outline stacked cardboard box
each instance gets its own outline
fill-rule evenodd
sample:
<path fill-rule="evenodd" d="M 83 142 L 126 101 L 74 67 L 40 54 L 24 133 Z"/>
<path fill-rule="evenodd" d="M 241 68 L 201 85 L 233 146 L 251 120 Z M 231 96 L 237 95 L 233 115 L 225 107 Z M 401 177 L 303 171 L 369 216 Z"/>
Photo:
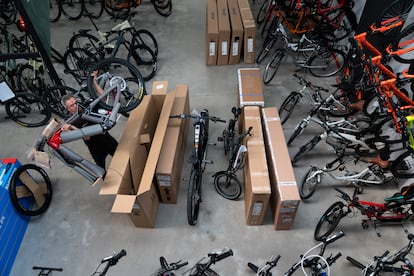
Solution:
<path fill-rule="evenodd" d="M 297 210 L 299 206 L 300 200 L 294 173 L 291 162 L 284 135 L 278 112 L 276 107 L 268 107 L 262 109 L 262 113 L 268 162 L 272 191 L 272 195 L 270 200 L 271 204 L 274 221 L 274 226 L 276 230 L 289 230 L 293 225 Z"/>
<path fill-rule="evenodd" d="M 179 103 L 183 101 L 182 97 L 188 89 L 186 86 L 179 86 L 172 92 L 165 94 L 167 82 L 155 82 L 153 86 L 152 94 L 145 96 L 139 106 L 131 112 L 119 142 L 117 150 L 113 156 L 103 184 L 100 190 L 100 194 L 105 195 L 115 195 L 115 200 L 111 211 L 114 213 L 127 213 L 136 227 L 154 227 L 155 225 L 159 202 L 159 193 L 155 175 L 158 162 L 167 133 L 167 129 L 170 122 L 169 117 L 173 109 L 173 105 L 176 103 L 184 108 L 185 104 Z M 177 90 L 186 91 L 178 93 L 182 96 L 177 98 Z M 185 123 L 182 129 L 184 131 Z"/>
<path fill-rule="evenodd" d="M 206 65 L 216 65 L 235 64 L 239 63 L 243 50 L 244 63 L 255 64 L 255 36 L 256 28 L 251 9 L 248 0 L 207 0 L 206 15 Z"/>
<path fill-rule="evenodd" d="M 247 129 L 252 126 L 252 136 L 247 139 L 247 159 L 244 171 L 245 195 L 245 203 L 246 225 L 259 225 L 263 224 L 264 219 L 271 193 L 270 183 L 263 135 L 261 123 L 261 114 L 259 106 L 246 106 L 243 111 L 243 129 Z"/>

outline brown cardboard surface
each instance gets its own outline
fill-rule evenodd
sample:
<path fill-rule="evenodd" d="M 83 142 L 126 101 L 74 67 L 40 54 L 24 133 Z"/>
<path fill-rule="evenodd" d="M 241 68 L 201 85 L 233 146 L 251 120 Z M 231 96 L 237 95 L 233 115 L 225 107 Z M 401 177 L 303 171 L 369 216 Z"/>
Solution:
<path fill-rule="evenodd" d="M 289 230 L 293 225 L 297 210 L 299 206 L 300 200 L 295 177 L 285 139 L 277 108 L 275 107 L 262 108 L 262 113 L 268 162 L 272 191 L 272 195 L 270 200 L 272 212 L 273 213 L 275 230 Z"/>
<path fill-rule="evenodd" d="M 241 121 L 243 126 L 241 131 L 243 131 L 249 128 L 250 127 L 254 127 L 251 131 L 251 136 L 247 138 L 249 139 L 251 144 L 253 142 L 251 141 L 259 140 L 259 142 L 263 143 L 263 135 L 262 124 L 261 111 L 259 106 L 245 106 L 243 109 L 242 115 L 242 119 Z"/>
<path fill-rule="evenodd" d="M 238 0 L 239 8 L 242 20 L 244 31 L 243 45 L 243 49 L 244 63 L 247 64 L 251 64 L 255 63 L 255 58 L 256 36 L 256 26 L 250 6 L 248 0 Z"/>
<path fill-rule="evenodd" d="M 169 82 L 164 80 L 162 81 L 153 81 L 152 86 L 152 94 L 163 94 L 163 95 L 167 94 L 168 83 Z"/>
<path fill-rule="evenodd" d="M 264 98 L 262 82 L 260 68 L 239 68 L 238 71 L 238 78 L 239 100 L 239 105 L 242 107 L 248 105 L 256 105 L 264 107 Z"/>
<path fill-rule="evenodd" d="M 227 0 L 228 7 L 229 13 L 231 30 L 230 47 L 228 64 L 235 64 L 239 63 L 240 59 L 243 42 L 243 38 L 244 32 L 243 25 L 239 8 L 237 0 Z"/>
<path fill-rule="evenodd" d="M 230 47 L 230 34 L 231 36 L 230 20 L 228 11 L 227 0 L 217 0 L 218 25 L 219 33 L 218 50 L 217 65 L 224 65 L 228 64 L 229 53 Z"/>
<path fill-rule="evenodd" d="M 216 0 L 207 0 L 206 15 L 206 65 L 217 65 L 218 44 L 219 34 L 218 23 L 217 4 Z"/>
<path fill-rule="evenodd" d="M 180 84 L 175 87 L 176 94 L 173 108 L 171 112 L 171 115 L 177 115 L 181 113 L 184 113 L 188 114 L 189 112 L 189 89 L 188 85 Z M 189 124 L 188 120 L 184 120 L 177 118 L 170 118 L 168 124 L 168 126 L 184 126 Z"/>
<path fill-rule="evenodd" d="M 262 225 L 266 211 L 271 194 L 271 190 L 266 157 L 264 146 L 263 144 L 251 143 L 247 140 L 247 157 L 245 169 L 245 205 L 246 225 Z"/>
<path fill-rule="evenodd" d="M 142 175 L 141 179 L 134 179 L 134 181 L 139 181 L 139 184 L 134 183 L 134 186 L 138 187 L 138 192 L 134 195 L 117 194 L 112 209 L 112 213 L 126 213 L 130 214 L 130 218 L 137 227 L 154 227 L 159 201 L 153 181 L 156 167 L 166 131 L 169 119 L 174 101 L 175 93 L 170 93 L 165 96 L 161 95 L 151 95 L 153 99 L 149 105 L 151 110 L 162 103 L 159 116 L 153 117 L 153 121 L 157 121 L 151 145 Z M 134 169 L 137 164 L 131 164 L 131 168 Z M 150 128 L 152 125 L 146 125 L 146 127 Z M 131 174 L 135 174 L 133 170 Z M 149 128 L 148 131 L 151 132 Z"/>

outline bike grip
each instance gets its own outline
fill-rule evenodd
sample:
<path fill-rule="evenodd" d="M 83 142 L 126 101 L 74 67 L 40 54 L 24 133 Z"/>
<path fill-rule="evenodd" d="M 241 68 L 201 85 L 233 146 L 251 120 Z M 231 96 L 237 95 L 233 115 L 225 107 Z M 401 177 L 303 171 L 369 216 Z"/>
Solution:
<path fill-rule="evenodd" d="M 176 269 L 178 269 L 182 267 L 187 265 L 188 263 L 188 261 L 184 261 L 186 262 L 176 264 Z"/>
<path fill-rule="evenodd" d="M 342 256 L 341 252 L 337 253 L 331 260 L 331 264 L 335 262 L 336 260 Z"/>
<path fill-rule="evenodd" d="M 248 262 L 248 264 L 247 264 L 249 268 L 253 270 L 253 271 L 257 273 L 259 268 L 257 267 L 259 266 L 257 266 L 252 263 Z"/>
<path fill-rule="evenodd" d="M 229 249 L 229 250 L 219 255 L 217 255 L 216 260 L 217 261 L 219 261 L 223 259 L 233 255 L 233 253 L 232 249 Z"/>
<path fill-rule="evenodd" d="M 339 232 L 327 238 L 326 237 L 325 243 L 331 243 L 344 236 L 345 236 L 345 234 L 341 229 Z"/>
<path fill-rule="evenodd" d="M 116 254 L 112 257 L 114 262 L 116 262 L 123 257 L 126 256 L 127 253 L 126 252 L 123 248 L 119 253 Z"/>

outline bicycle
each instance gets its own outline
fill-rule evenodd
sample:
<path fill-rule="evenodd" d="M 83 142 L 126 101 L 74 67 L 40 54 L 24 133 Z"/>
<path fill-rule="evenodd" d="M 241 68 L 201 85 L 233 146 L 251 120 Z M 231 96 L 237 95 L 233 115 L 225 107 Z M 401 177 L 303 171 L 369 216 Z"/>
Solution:
<path fill-rule="evenodd" d="M 203 109 L 199 112 L 194 109 L 191 114 L 187 114 L 171 115 L 170 118 L 177 118 L 181 119 L 190 118 L 194 119 L 194 126 L 193 147 L 191 159 L 192 166 L 189 181 L 187 199 L 187 218 L 189 225 L 193 225 L 197 224 L 200 204 L 202 200 L 201 188 L 202 180 L 202 175 L 206 167 L 206 163 L 212 164 L 213 162 L 206 159 L 207 155 L 207 150 L 209 130 L 209 121 L 226 123 L 226 121 L 214 116 L 210 116 L 207 109 Z"/>
<path fill-rule="evenodd" d="M 274 256 L 273 254 L 267 262 L 262 266 L 260 266 L 260 267 L 250 262 L 247 264 L 249 268 L 253 270 L 256 274 L 258 276 L 272 276 L 271 270 L 275 267 L 276 267 L 279 260 L 280 260 L 281 256 L 280 255 Z"/>
<path fill-rule="evenodd" d="M 279 117 L 280 115 L 282 126 L 289 119 L 294 110 L 297 105 L 301 103 L 302 99 L 305 98 L 310 106 L 316 107 L 320 105 L 323 100 L 321 92 L 329 92 L 329 90 L 323 87 L 315 85 L 311 82 L 300 76 L 295 73 L 293 76 L 298 79 L 299 84 L 303 86 L 299 90 L 291 92 L 282 103 L 279 109 Z M 326 105 L 322 105 L 318 108 L 321 110 L 327 111 L 330 115 L 335 116 L 345 117 L 354 112 L 349 110 L 347 102 L 344 100 L 340 100 L 342 97 L 342 91 L 339 89 L 332 93 L 332 98 L 326 101 Z"/>
<path fill-rule="evenodd" d="M 349 262 L 362 270 L 362 275 L 372 276 L 379 275 L 383 272 L 392 272 L 407 276 L 410 275 L 414 275 L 414 265 L 408 257 L 407 259 L 407 255 L 411 253 L 412 248 L 414 244 L 414 235 L 410 233 L 407 237 L 409 241 L 408 244 L 390 256 L 388 256 L 391 251 L 387 250 L 382 254 L 378 256 L 374 256 L 372 261 L 366 265 L 363 264 L 357 260 L 349 256 L 345 257 Z"/>
<path fill-rule="evenodd" d="M 126 256 L 127 252 L 123 249 L 116 253 L 116 251 L 113 255 L 103 258 L 100 263 L 97 267 L 95 271 L 91 274 L 91 276 L 96 275 L 101 276 L 105 276 L 108 271 L 110 267 L 115 266 L 122 257 Z M 103 264 L 104 266 L 102 270 L 103 271 L 98 271 Z"/>
<path fill-rule="evenodd" d="M 230 140 L 229 149 L 230 156 L 229 157 L 229 164 L 227 170 L 217 172 L 213 174 L 214 180 L 214 186 L 218 194 L 229 200 L 235 200 L 239 198 L 242 192 L 242 186 L 236 174 L 240 170 L 244 167 L 245 161 L 245 152 L 247 152 L 247 147 L 243 145 L 243 141 L 246 137 L 251 136 L 252 127 L 250 127 L 245 131 L 236 139 Z"/>
<path fill-rule="evenodd" d="M 108 32 L 100 32 L 90 16 L 89 18 L 100 36 L 100 39 L 90 34 L 88 30 L 80 30 L 79 33 L 73 35 L 69 42 L 69 49 L 65 52 L 64 57 L 65 72 L 69 73 L 74 76 L 78 83 L 82 83 L 87 78 L 87 74 L 91 65 L 106 58 L 117 57 L 121 48 L 125 48 L 124 54 L 127 53 L 126 61 L 133 63 L 138 69 L 145 80 L 149 80 L 155 75 L 157 68 L 157 58 L 158 46 L 155 37 L 148 30 L 137 30 L 126 20 L 116 25 Z M 126 39 L 129 35 L 130 39 Z M 151 45 L 152 49 L 147 44 Z"/>
<path fill-rule="evenodd" d="M 159 258 L 161 268 L 156 271 L 152 276 L 175 276 L 175 274 L 173 271 L 179 270 L 182 267 L 186 266 L 188 263 L 187 261 L 183 262 L 180 260 L 176 262 L 168 263 L 165 258 L 166 257 L 161 256 L 160 259 Z"/>
<path fill-rule="evenodd" d="M 226 247 L 221 249 L 208 252 L 207 256 L 206 256 L 201 259 L 192 267 L 188 270 L 183 273 L 183 275 L 194 276 L 218 276 L 219 274 L 212 269 L 210 267 L 216 263 L 228 257 L 233 256 L 233 252 L 232 249 L 226 248 Z"/>
<path fill-rule="evenodd" d="M 263 75 L 263 81 L 265 84 L 269 84 L 276 74 L 283 58 L 291 54 L 292 56 L 296 53 L 297 57 L 294 61 L 294 64 L 301 69 L 309 69 L 312 75 L 319 77 L 327 77 L 332 76 L 340 72 L 344 65 L 345 55 L 338 47 L 328 45 L 327 43 L 316 37 L 309 37 L 304 33 L 297 44 L 291 40 L 284 29 L 283 24 L 280 23 L 276 29 L 276 34 L 273 34 L 274 38 L 270 39 L 270 45 L 268 44 L 264 47 L 265 51 L 269 51 L 279 36 L 283 41 L 283 47 L 275 50 L 272 56 L 266 65 Z M 257 59 L 261 58 L 260 52 Z"/>
<path fill-rule="evenodd" d="M 288 276 L 292 275 L 300 268 L 305 275 L 319 276 L 330 275 L 330 266 L 336 262 L 336 260 L 342 256 L 340 252 L 333 256 L 332 254 L 326 258 L 323 256 L 328 245 L 345 236 L 345 234 L 343 231 L 339 231 L 339 232 L 335 234 L 320 240 L 321 242 L 308 250 L 302 255 L 300 257 L 300 261 L 299 261 L 292 265 L 290 269 L 283 275 Z M 310 254 L 310 252 L 314 250 L 320 246 L 320 250 L 318 254 Z M 305 271 L 307 270 L 311 273 L 309 274 Z"/>
<path fill-rule="evenodd" d="M 349 158 L 345 159 L 346 156 L 342 155 L 327 163 L 321 168 L 312 165 L 305 174 L 302 180 L 299 184 L 298 191 L 299 189 L 299 194 L 302 200 L 309 199 L 314 193 L 325 175 L 329 175 L 333 180 L 345 182 L 359 188 L 362 185 L 379 185 L 388 184 L 396 180 L 393 174 L 383 167 L 381 163 L 375 163 L 374 160 L 371 160 L 372 163 L 368 163 L 368 166 L 360 171 L 349 170 L 346 165 L 349 161 L 353 161 L 355 165 L 360 160 L 368 162 L 358 157 L 348 156 Z M 333 173 L 340 170 L 340 175 Z"/>
<path fill-rule="evenodd" d="M 340 193 L 340 198 L 344 201 L 338 201 L 334 203 L 327 209 L 319 220 L 315 228 L 314 235 L 314 239 L 319 241 L 331 234 L 336 228 L 341 220 L 349 214 L 354 214 L 358 211 L 367 219 L 363 219 L 361 224 L 363 229 L 369 228 L 368 221 L 372 221 L 377 235 L 379 238 L 381 235 L 377 226 L 396 223 L 400 224 L 407 233 L 407 230 L 403 227 L 403 223 L 410 220 L 413 216 L 413 190 L 414 186 L 412 183 L 410 186 L 402 188 L 400 192 L 393 195 L 393 196 L 385 198 L 383 203 L 361 200 L 359 199 L 358 195 L 361 191 L 361 188 L 355 187 L 352 197 L 340 189 L 338 188 L 333 188 Z"/>

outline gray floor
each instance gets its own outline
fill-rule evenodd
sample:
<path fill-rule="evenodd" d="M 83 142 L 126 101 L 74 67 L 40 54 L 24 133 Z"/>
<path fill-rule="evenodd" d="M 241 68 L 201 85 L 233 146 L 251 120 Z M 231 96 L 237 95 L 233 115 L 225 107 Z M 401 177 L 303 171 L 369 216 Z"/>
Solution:
<path fill-rule="evenodd" d="M 220 145 L 210 148 L 208 157 L 216 162 L 206 168 L 204 180 L 204 199 L 201 206 L 198 225 L 191 227 L 186 222 L 186 181 L 190 168 L 188 164 L 184 164 L 178 201 L 176 205 L 160 204 L 155 229 L 136 228 L 127 215 L 110 213 L 114 196 L 99 196 L 99 187 L 92 187 L 77 173 L 64 166 L 57 160 L 52 161 L 52 170 L 48 172 L 53 182 L 54 194 L 52 204 L 46 213 L 31 220 L 14 264 L 11 275 L 36 275 L 31 266 L 63 267 L 63 272 L 55 272 L 54 275 L 91 275 L 102 258 L 122 249 L 127 250 L 127 256 L 109 271 L 108 275 L 150 275 L 159 267 L 158 258 L 162 255 L 171 261 L 186 260 L 193 264 L 211 250 L 226 247 L 233 248 L 234 256 L 216 264 L 214 268 L 222 275 L 254 275 L 246 266 L 249 261 L 262 264 L 273 254 L 283 255 L 275 273 L 281 275 L 306 251 L 316 243 L 313 239 L 314 226 L 324 210 L 337 199 L 331 186 L 344 186 L 344 183 L 334 183 L 328 177 L 311 201 L 301 203 L 293 229 L 288 231 L 274 231 L 269 209 L 263 226 L 246 226 L 244 216 L 244 200 L 229 201 L 222 198 L 213 190 L 211 174 L 227 165 Z M 137 10 L 139 15 L 133 19 L 137 28 L 146 28 L 155 34 L 159 43 L 159 69 L 154 80 L 168 80 L 170 90 L 178 84 L 188 84 L 190 91 L 190 106 L 197 109 L 208 108 L 211 114 L 227 119 L 231 117 L 230 108 L 237 103 L 237 69 L 241 67 L 255 67 L 260 65 L 205 66 L 205 5 L 204 1 L 183 0 L 174 2 L 173 14 L 166 19 L 156 14 L 147 0 Z M 370 256 L 381 253 L 386 249 L 395 250 L 403 246 L 408 239 L 400 226 L 381 227 L 382 238 L 377 238 L 373 227 L 363 231 L 360 224 L 361 217 L 355 214 L 355 218 L 344 219 L 339 227 L 345 231 L 346 236 L 328 248 L 326 254 L 341 252 L 343 256 L 331 269 L 331 275 L 360 275 L 360 271 L 348 264 L 344 256 L 352 255 L 367 263 Z M 5 118 L 5 110 L 0 110 L 0 138 L 2 146 L 1 157 L 16 157 L 23 163 L 29 162 L 25 156 L 42 128 L 31 129 L 20 127 Z M 297 89 L 298 85 L 292 75 L 294 68 L 288 59 L 270 85 L 264 87 L 266 106 L 279 106 L 290 91 Z M 72 32 L 89 25 L 87 19 L 71 22 L 64 18 L 52 25 L 52 45 L 63 52 Z M 316 150 L 294 168 L 298 182 L 310 164 L 323 164 L 333 158 L 333 152 L 321 144 Z M 397 185 L 366 189 L 362 196 L 368 199 L 379 200 L 396 192 Z M 288 149 L 293 154 L 301 143 L 318 130 L 314 128 L 308 131 Z M 122 117 L 116 127 L 110 131 L 118 139 L 127 120 Z M 109 29 L 114 23 L 105 14 L 97 23 L 103 29 Z M 327 87 L 334 83 L 334 79 L 317 79 L 307 74 L 308 79 Z M 210 137 L 218 137 L 225 125 L 212 124 Z M 73 143 L 73 148 L 79 152 L 87 152 L 83 143 Z M 291 132 L 294 119 L 286 127 L 286 133 Z M 255 11 L 260 6 L 259 0 L 252 4 Z M 413 225 L 407 224 L 407 230 L 414 231 Z M 62 75 L 67 80 L 67 84 L 74 84 L 71 79 Z M 305 113 L 296 112 L 297 119 Z M 152 83 L 148 81 L 147 86 L 150 91 Z M 405 179 L 399 185 L 411 182 Z M 189 143 L 186 148 L 188 157 Z"/>

